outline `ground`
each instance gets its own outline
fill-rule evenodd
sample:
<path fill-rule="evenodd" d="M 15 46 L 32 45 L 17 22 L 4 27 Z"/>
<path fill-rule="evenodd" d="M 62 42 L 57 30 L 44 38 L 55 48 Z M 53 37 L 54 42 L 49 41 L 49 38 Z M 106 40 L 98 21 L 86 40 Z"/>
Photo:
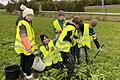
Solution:
<path fill-rule="evenodd" d="M 99 21 L 97 27 L 96 25 L 96 29 L 98 40 L 99 40 L 101 45 L 104 44 L 103 51 L 99 53 L 95 60 L 94 59 L 93 65 L 85 65 L 84 60 L 84 53 L 83 55 L 82 64 L 80 65 L 76 65 L 75 70 L 75 74 L 73 78 L 73 80 L 120 80 L 120 46 L 119 48 L 120 42 L 119 44 L 120 40 L 120 22 L 115 22 Z M 15 52 L 14 49 L 15 31 L 16 25 L 15 27 L 15 22 L 17 18 L 17 16 L 8 14 L 6 13 L 1 13 L 0 16 L 0 61 L 0 78 L 4 72 L 4 68 L 10 65 L 14 64 L 19 63 L 19 55 L 18 57 Z M 52 30 L 53 29 L 52 24 L 52 20 L 53 22 L 54 18 L 48 18 L 34 17 L 33 20 L 33 24 L 36 37 L 36 41 L 38 45 L 41 45 L 40 38 L 39 40 L 39 35 L 44 33 L 49 35 L 52 39 L 54 36 L 54 34 Z M 66 76 L 66 70 L 61 71 L 54 69 L 50 70 L 43 73 L 37 73 L 38 77 L 42 80 L 59 80 L 63 77 Z M 90 50 L 90 60 L 92 60 L 94 56 L 97 52 L 97 50 L 94 44 L 92 42 L 92 47 Z M 87 22 L 89 21 L 84 21 Z M 17 58 L 15 57 L 17 56 Z"/>

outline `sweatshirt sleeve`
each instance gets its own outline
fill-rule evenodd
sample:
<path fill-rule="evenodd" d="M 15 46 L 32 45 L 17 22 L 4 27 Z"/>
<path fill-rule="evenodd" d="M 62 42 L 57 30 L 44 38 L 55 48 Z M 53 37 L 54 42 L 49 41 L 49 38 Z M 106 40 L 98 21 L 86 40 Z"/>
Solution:
<path fill-rule="evenodd" d="M 21 26 L 20 27 L 20 34 L 21 40 L 26 49 L 31 49 L 31 46 L 29 40 L 27 36 L 27 31 L 25 26 L 23 25 Z"/>
<path fill-rule="evenodd" d="M 98 50 L 100 47 L 100 45 L 98 40 L 97 39 L 97 38 L 93 40 Z"/>

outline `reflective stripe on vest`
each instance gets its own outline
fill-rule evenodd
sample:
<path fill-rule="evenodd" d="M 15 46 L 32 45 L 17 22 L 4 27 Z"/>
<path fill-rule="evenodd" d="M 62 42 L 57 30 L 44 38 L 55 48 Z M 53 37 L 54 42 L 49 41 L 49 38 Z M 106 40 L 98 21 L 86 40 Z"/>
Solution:
<path fill-rule="evenodd" d="M 58 50 L 63 51 L 69 48 L 69 47 L 60 48 L 58 47 L 57 46 Z"/>
<path fill-rule="evenodd" d="M 58 43 L 62 45 L 65 45 L 67 42 L 68 41 L 60 42 L 59 38 L 58 40 Z"/>

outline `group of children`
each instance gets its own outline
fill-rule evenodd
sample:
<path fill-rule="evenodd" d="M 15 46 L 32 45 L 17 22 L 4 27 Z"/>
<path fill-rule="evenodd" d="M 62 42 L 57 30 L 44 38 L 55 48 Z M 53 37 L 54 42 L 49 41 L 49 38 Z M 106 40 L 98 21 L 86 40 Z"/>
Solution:
<path fill-rule="evenodd" d="M 66 19 L 65 16 L 63 9 L 58 12 L 58 18 L 54 21 L 53 22 L 54 29 L 53 30 L 55 34 L 56 34 L 54 39 L 50 39 L 49 36 L 45 35 L 46 34 L 41 34 L 40 37 L 42 44 L 43 45 L 38 48 L 35 42 L 35 38 L 34 33 L 32 26 L 32 18 L 34 14 L 32 9 L 27 8 L 26 6 L 22 5 L 21 8 L 23 10 L 21 18 L 20 16 L 16 22 L 17 27 L 16 31 L 15 50 L 20 56 L 21 54 L 21 65 L 23 72 L 25 76 L 25 80 L 39 80 L 38 78 L 36 79 L 34 78 L 32 73 L 31 72 L 31 68 L 34 61 L 35 55 L 33 54 L 35 51 L 39 52 L 39 56 L 42 60 L 46 67 L 45 67 L 44 71 L 48 70 L 52 68 L 63 69 L 65 66 L 68 70 L 67 72 L 68 76 L 67 78 L 68 80 L 73 76 L 74 72 L 75 66 L 76 61 L 78 65 L 81 64 L 82 47 L 85 50 L 86 60 L 87 65 L 89 62 L 89 56 L 90 42 L 93 40 L 96 46 L 100 51 L 102 50 L 98 41 L 96 37 L 95 26 L 97 25 L 97 21 L 96 19 L 92 19 L 89 23 L 84 23 L 80 16 L 74 16 L 70 18 L 72 19 Z"/>

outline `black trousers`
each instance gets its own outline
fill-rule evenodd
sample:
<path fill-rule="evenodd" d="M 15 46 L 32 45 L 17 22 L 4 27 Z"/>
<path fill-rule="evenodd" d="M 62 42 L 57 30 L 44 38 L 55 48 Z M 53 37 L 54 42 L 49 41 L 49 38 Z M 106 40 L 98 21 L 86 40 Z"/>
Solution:
<path fill-rule="evenodd" d="M 85 54 L 86 58 L 85 60 L 88 65 L 89 61 L 89 48 L 87 46 L 83 46 L 80 48 L 79 49 L 79 55 L 80 59 L 79 57 L 80 61 L 82 57 L 82 48 L 85 50 Z"/>
<path fill-rule="evenodd" d="M 68 71 L 67 72 L 69 77 L 71 77 L 74 72 L 75 64 L 73 54 L 72 56 L 71 52 L 61 52 L 63 60 L 63 64 L 67 67 Z"/>
<path fill-rule="evenodd" d="M 31 68 L 33 64 L 34 58 L 35 56 L 32 54 L 28 56 L 23 54 L 22 52 L 21 55 L 21 65 L 23 72 L 27 74 L 27 76 L 30 76 L 31 75 L 31 71 L 32 69 Z"/>
<path fill-rule="evenodd" d="M 76 58 L 77 60 L 77 64 L 80 64 L 81 63 L 81 59 L 80 56 L 81 56 L 79 52 L 78 44 L 77 44 L 71 48 L 71 52 L 74 58 L 74 59 L 76 63 Z"/>

